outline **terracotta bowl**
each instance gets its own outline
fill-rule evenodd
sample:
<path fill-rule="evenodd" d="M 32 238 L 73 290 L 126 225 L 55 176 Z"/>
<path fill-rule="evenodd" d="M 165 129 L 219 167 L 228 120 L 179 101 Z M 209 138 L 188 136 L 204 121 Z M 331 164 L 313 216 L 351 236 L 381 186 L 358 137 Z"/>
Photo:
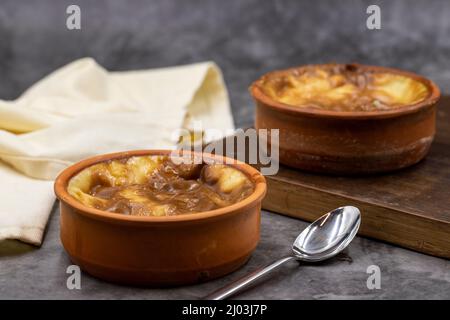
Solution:
<path fill-rule="evenodd" d="M 390 171 L 406 167 L 415 164 L 425 157 L 433 140 L 435 132 L 435 126 L 436 104 L 440 96 L 439 88 L 430 80 L 412 73 L 390 68 L 371 66 L 357 65 L 353 64 L 354 67 L 403 75 L 413 78 L 423 83 L 428 87 L 430 94 L 426 99 L 418 103 L 384 111 L 366 111 L 346 112 L 307 108 L 301 108 L 281 103 L 264 94 L 260 86 L 265 77 L 276 77 L 303 68 L 301 67 L 271 72 L 265 75 L 251 85 L 250 91 L 256 103 L 255 129 L 279 129 L 280 162 L 285 165 L 309 171 L 336 174 L 364 174 Z"/>
<path fill-rule="evenodd" d="M 266 183 L 264 178 L 257 170 L 246 164 L 236 161 L 230 165 L 244 172 L 254 182 L 255 190 L 251 195 L 243 200 L 230 206 L 210 211 L 171 216 L 157 217 L 131 216 L 103 211 L 88 207 L 79 202 L 67 192 L 68 181 L 81 170 L 94 164 L 108 160 L 143 155 L 167 155 L 171 152 L 167 150 L 145 150 L 116 153 L 98 156 L 81 161 L 64 170 L 56 179 L 54 188 L 60 203 L 60 235 L 63 246 L 73 262 L 86 272 L 96 277 L 115 282 L 143 286 L 147 285 L 162 286 L 186 284 L 204 281 L 224 275 L 235 270 L 245 263 L 259 241 L 261 202 L 266 192 Z M 203 154 L 203 158 L 221 160 L 221 156 Z"/>

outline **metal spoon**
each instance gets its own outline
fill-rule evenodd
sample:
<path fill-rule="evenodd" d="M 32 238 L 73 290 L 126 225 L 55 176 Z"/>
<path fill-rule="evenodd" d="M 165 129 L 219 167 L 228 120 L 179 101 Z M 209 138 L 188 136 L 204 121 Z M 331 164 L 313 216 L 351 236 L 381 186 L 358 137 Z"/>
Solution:
<path fill-rule="evenodd" d="M 352 206 L 344 206 L 336 209 L 322 216 L 311 224 L 301 232 L 292 245 L 292 254 L 276 261 L 265 267 L 258 269 L 238 280 L 208 295 L 203 299 L 212 300 L 221 300 L 229 297 L 247 288 L 257 280 L 271 272 L 287 262 L 293 260 L 309 262 L 316 262 L 328 259 L 336 255 L 349 245 L 359 229 L 361 219 L 359 209 Z"/>

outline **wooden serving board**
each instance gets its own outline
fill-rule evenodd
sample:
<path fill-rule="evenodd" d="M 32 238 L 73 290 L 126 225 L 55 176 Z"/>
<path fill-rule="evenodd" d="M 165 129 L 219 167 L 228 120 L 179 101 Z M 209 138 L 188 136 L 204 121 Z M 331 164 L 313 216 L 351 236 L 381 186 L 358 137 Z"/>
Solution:
<path fill-rule="evenodd" d="M 268 184 L 268 193 L 263 203 L 264 209 L 309 221 L 314 220 L 323 214 L 339 206 L 350 205 L 358 207 L 362 214 L 362 222 L 359 234 L 388 242 L 421 252 L 450 259 L 450 96 L 443 96 L 439 102 L 437 116 L 437 133 L 427 158 L 415 166 L 388 174 L 359 177 L 341 177 L 321 175 L 303 172 L 285 167 L 281 167 L 277 175 L 266 177 Z"/>

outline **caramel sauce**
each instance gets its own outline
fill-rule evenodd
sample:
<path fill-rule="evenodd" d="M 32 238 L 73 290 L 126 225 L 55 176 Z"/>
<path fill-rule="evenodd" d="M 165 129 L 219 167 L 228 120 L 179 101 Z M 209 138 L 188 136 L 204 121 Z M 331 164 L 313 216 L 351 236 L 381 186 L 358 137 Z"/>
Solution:
<path fill-rule="evenodd" d="M 129 215 L 152 216 L 164 216 L 206 211 L 228 206 L 242 200 L 250 195 L 254 189 L 253 184 L 244 173 L 230 166 L 219 164 L 201 164 L 187 163 L 175 164 L 169 157 L 155 156 L 143 156 L 120 160 L 114 160 L 98 164 L 85 169 L 70 180 L 68 188 L 69 193 L 85 205 L 102 210 Z"/>
<path fill-rule="evenodd" d="M 274 100 L 293 106 L 307 108 L 314 108 L 335 111 L 374 111 L 387 110 L 417 103 L 427 98 L 430 93 L 426 85 L 418 80 L 399 74 L 375 71 L 352 65 L 328 64 L 330 65 L 311 66 L 298 69 L 282 75 L 269 75 L 263 78 L 260 86 L 263 92 Z"/>

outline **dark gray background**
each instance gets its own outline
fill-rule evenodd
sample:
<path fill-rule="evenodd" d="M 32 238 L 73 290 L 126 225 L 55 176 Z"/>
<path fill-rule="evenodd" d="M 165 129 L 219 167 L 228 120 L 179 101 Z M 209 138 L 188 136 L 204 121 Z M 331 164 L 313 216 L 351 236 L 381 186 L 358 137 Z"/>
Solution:
<path fill-rule="evenodd" d="M 391 1 L 327 0 L 293 0 L 289 1 L 251 0 L 202 0 L 126 1 L 2 0 L 0 6 L 0 98 L 13 99 L 34 82 L 53 70 L 77 58 L 91 56 L 107 68 L 113 70 L 160 67 L 209 60 L 214 60 L 222 68 L 230 93 L 236 124 L 241 127 L 252 123 L 253 112 L 251 99 L 247 91 L 248 85 L 264 72 L 274 69 L 309 63 L 331 62 L 356 62 L 398 67 L 421 73 L 432 78 L 447 92 L 450 88 L 450 0 L 395 0 Z M 80 5 L 82 16 L 82 31 L 71 31 L 66 28 L 66 8 L 71 3 Z M 366 9 L 369 4 L 380 4 L 382 16 L 382 30 L 368 30 L 366 26 Z"/>
<path fill-rule="evenodd" d="M 48 1 L 0 0 L 0 99 L 13 99 L 34 82 L 53 70 L 77 58 L 91 56 L 110 70 L 120 70 L 169 66 L 213 59 L 222 67 L 229 90 L 236 124 L 242 127 L 252 123 L 253 109 L 247 87 L 256 77 L 269 70 L 303 64 L 335 61 L 368 63 L 402 68 L 421 73 L 434 79 L 446 93 L 450 92 L 450 0 L 399 1 L 368 1 L 346 0 L 315 1 L 217 0 L 189 1 L 184 0 L 136 1 Z M 358 236 L 343 255 L 322 265 L 298 267 L 294 264 L 285 267 L 271 279 L 237 298 L 255 299 L 450 299 L 450 262 Z M 47 298 L 53 299 L 108 298 L 163 299 L 198 298 L 238 277 L 287 253 L 291 242 L 306 223 L 266 212 L 262 216 L 261 241 L 248 264 L 235 273 L 208 283 L 167 290 L 124 287 L 106 283 L 83 273 L 81 290 L 67 290 L 66 285 L 66 267 L 71 264 L 59 241 L 58 209 L 55 205 L 42 248 L 38 248 L 10 241 L 0 243 L 0 299 Z M 82 31 L 66 30 L 66 6 L 72 3 L 80 4 L 82 12 Z M 375 31 L 366 30 L 366 7 L 375 3 L 382 8 L 382 29 Z M 368 266 L 374 264 L 381 268 L 381 290 L 369 290 L 366 285 Z"/>

